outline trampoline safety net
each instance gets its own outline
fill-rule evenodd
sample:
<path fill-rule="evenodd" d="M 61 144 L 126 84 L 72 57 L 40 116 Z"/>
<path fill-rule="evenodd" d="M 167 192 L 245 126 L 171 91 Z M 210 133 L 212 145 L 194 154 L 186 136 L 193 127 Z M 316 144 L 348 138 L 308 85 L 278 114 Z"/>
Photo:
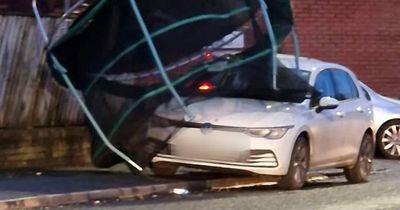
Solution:
<path fill-rule="evenodd" d="M 278 48 L 292 30 L 292 13 L 289 0 L 167 0 L 97 0 L 81 15 L 76 19 L 67 32 L 49 48 L 47 56 L 49 65 L 57 81 L 71 89 L 81 91 L 81 95 L 75 94 L 87 115 L 88 126 L 92 137 L 92 160 L 97 167 L 108 167 L 125 160 L 139 170 L 149 165 L 156 154 L 168 149 L 168 140 L 183 127 L 195 126 L 196 113 L 191 113 L 191 104 L 199 101 L 222 97 L 293 102 L 302 102 L 306 97 L 310 90 L 307 82 L 294 69 L 287 69 L 278 63 L 278 70 L 275 77 L 273 71 L 274 45 L 269 34 L 273 33 Z M 237 30 L 250 35 L 251 43 L 233 54 L 215 53 L 226 44 L 220 40 Z M 272 26 L 269 31 L 265 20 L 263 4 L 268 7 L 268 17 Z M 272 84 L 276 78 L 277 88 Z M 160 112 L 168 108 L 169 112 Z"/>

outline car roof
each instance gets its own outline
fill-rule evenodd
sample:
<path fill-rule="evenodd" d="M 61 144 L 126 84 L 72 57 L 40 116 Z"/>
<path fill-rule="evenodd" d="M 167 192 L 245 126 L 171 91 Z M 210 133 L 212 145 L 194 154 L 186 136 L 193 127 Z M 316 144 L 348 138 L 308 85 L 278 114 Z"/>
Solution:
<path fill-rule="evenodd" d="M 312 58 L 304 57 L 299 57 L 300 65 L 300 69 L 302 70 L 311 71 L 309 72 L 317 71 L 327 66 L 332 66 L 343 67 L 339 65 Z M 282 65 L 283 64 L 285 67 L 290 68 L 296 68 L 295 56 L 293 55 L 282 54 L 278 54 L 278 58 Z"/>

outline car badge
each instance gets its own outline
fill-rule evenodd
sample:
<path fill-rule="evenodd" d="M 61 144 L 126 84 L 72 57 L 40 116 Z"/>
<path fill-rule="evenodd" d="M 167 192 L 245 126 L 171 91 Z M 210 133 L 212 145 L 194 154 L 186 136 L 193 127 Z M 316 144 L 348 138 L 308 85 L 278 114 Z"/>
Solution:
<path fill-rule="evenodd" d="M 200 129 L 201 133 L 206 134 L 211 133 L 213 129 L 212 127 L 213 127 L 211 123 L 206 123 L 202 124 Z"/>

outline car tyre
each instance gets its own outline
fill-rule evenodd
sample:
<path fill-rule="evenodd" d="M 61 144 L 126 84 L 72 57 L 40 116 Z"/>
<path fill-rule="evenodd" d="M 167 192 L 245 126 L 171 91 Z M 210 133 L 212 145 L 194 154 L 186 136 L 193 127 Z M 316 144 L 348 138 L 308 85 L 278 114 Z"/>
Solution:
<path fill-rule="evenodd" d="M 392 159 L 400 160 L 400 120 L 394 120 L 384 124 L 378 131 L 377 134 L 377 146 L 380 154 L 387 158 Z"/>
<path fill-rule="evenodd" d="M 307 139 L 304 137 L 300 136 L 296 141 L 292 152 L 291 159 L 288 171 L 288 173 L 282 177 L 278 184 L 279 189 L 286 190 L 296 190 L 302 188 L 307 178 L 307 173 L 309 168 L 310 156 L 309 145 Z"/>
<path fill-rule="evenodd" d="M 368 177 L 371 171 L 374 154 L 374 147 L 373 140 L 371 135 L 366 133 L 363 137 L 359 151 L 357 162 L 350 168 L 345 168 L 344 171 L 345 176 L 347 180 L 351 183 L 361 183 L 366 182 L 368 181 Z"/>
<path fill-rule="evenodd" d="M 151 166 L 152 172 L 153 170 L 154 175 L 159 176 L 171 176 L 175 175 L 178 169 L 178 166 L 170 164 L 164 163 L 152 163 Z"/>

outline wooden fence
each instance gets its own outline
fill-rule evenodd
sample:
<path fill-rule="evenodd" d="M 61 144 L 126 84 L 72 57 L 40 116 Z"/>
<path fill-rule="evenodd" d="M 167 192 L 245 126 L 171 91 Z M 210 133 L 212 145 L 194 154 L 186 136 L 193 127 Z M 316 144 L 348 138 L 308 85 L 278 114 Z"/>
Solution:
<path fill-rule="evenodd" d="M 30 17 L 8 16 L 0 16 L 0 128 L 28 128 L 79 125 L 83 123 L 83 116 L 74 98 L 70 95 L 68 91 L 54 82 L 45 64 L 45 60 L 44 43 L 37 28 L 34 18 Z M 57 19 L 51 18 L 43 18 L 45 26 L 48 30 L 53 30 L 57 22 Z"/>
<path fill-rule="evenodd" d="M 59 86 L 53 79 L 45 64 L 45 58 L 44 43 L 37 29 L 34 18 L 17 16 L 0 16 L 0 157 L 2 161 L 0 168 L 44 168 L 78 166 L 87 166 L 90 162 L 90 144 L 88 132 L 83 126 L 83 116 L 76 101 L 65 88 Z M 51 31 L 56 25 L 58 19 L 50 18 L 44 18 L 45 27 Z"/>

